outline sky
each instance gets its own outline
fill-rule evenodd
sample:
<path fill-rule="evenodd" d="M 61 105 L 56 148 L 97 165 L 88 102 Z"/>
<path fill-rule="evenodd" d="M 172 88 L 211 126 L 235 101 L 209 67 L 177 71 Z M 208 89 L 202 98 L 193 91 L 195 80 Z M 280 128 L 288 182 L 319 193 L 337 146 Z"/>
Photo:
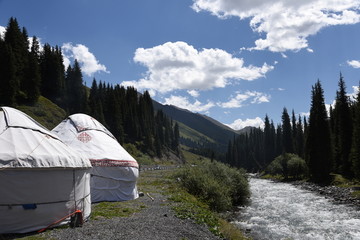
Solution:
<path fill-rule="evenodd" d="M 149 91 L 153 99 L 164 104 L 169 104 L 211 117 L 235 129 L 240 129 L 246 126 L 263 126 L 263 120 L 267 114 L 276 124 L 281 123 L 281 117 L 284 107 L 298 116 L 309 116 L 312 87 L 319 79 L 323 87 L 326 104 L 330 106 L 335 99 L 340 73 L 344 78 L 348 94 L 352 96 L 356 94 L 360 79 L 360 0 L 195 0 L 57 0 L 0 0 L 0 34 L 4 33 L 10 17 L 15 17 L 21 27 L 26 27 L 29 37 L 36 36 L 42 44 L 61 47 L 65 66 L 72 64 L 75 58 L 80 63 L 85 83 L 90 87 L 93 79 L 114 85 L 133 86 L 140 92 Z"/>

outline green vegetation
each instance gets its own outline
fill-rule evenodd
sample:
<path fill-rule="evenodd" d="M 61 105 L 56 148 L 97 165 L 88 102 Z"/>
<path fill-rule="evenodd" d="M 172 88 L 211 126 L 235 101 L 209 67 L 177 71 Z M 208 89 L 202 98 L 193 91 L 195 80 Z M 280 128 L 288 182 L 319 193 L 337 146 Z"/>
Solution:
<path fill-rule="evenodd" d="M 130 201 L 126 201 L 128 202 L 103 202 L 96 204 L 95 205 L 92 209 L 91 218 L 95 220 L 102 218 L 124 217 L 128 217 L 132 215 L 133 213 L 138 212 L 143 208 L 146 206 L 142 205 L 135 205 Z"/>
<path fill-rule="evenodd" d="M 286 179 L 290 178 L 293 179 L 302 179 L 307 177 L 308 173 L 308 169 L 305 160 L 301 158 L 297 155 L 295 154 L 285 153 L 275 158 L 275 160 L 271 162 L 265 170 L 265 173 L 269 174 L 273 176 L 281 176 L 281 178 Z"/>
<path fill-rule="evenodd" d="M 196 166 L 187 166 L 178 171 L 175 177 L 181 180 L 180 181 L 181 185 L 190 193 L 198 197 L 209 205 L 211 210 L 220 211 L 230 210 L 234 205 L 240 205 L 245 203 L 250 194 L 247 180 L 245 176 L 245 172 L 231 168 L 221 163 L 214 161 L 213 162 L 207 161 L 202 161 Z"/>
<path fill-rule="evenodd" d="M 50 130 L 52 129 L 63 120 L 66 118 L 66 112 L 55 104 L 53 103 L 49 100 L 44 97 L 40 96 L 38 100 L 38 102 L 31 106 L 26 105 L 18 106 L 17 108 L 30 116 L 35 120 Z"/>

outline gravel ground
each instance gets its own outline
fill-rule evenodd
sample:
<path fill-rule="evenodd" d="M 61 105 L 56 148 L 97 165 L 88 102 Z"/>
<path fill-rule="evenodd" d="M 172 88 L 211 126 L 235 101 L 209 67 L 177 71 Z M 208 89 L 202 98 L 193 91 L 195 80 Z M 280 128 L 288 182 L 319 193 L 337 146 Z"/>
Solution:
<path fill-rule="evenodd" d="M 84 223 L 82 227 L 72 228 L 57 228 L 51 229 L 39 234 L 33 234 L 31 240 L 34 237 L 42 239 L 56 239 L 60 240 L 81 239 L 101 239 L 144 240 L 172 240 L 191 239 L 191 240 L 221 239 L 212 234 L 205 225 L 200 225 L 189 219 L 180 219 L 176 217 L 171 207 L 175 203 L 168 200 L 160 187 L 146 185 L 145 191 L 150 194 L 151 198 L 146 194 L 138 199 L 126 202 L 128 204 L 138 206 L 142 206 L 141 210 L 132 214 L 130 217 L 117 217 L 109 219 L 103 218 L 95 220 L 91 219 Z M 5 238 L 0 235 L 0 239 L 18 239 L 25 236 L 16 235 L 8 236 Z M 153 176 L 160 177 L 158 173 L 164 170 L 155 170 Z M 140 186 L 139 190 L 144 191 Z"/>
<path fill-rule="evenodd" d="M 157 193 L 150 194 L 154 198 L 154 202 L 146 195 L 135 201 L 138 201 L 147 206 L 147 207 L 139 212 L 135 213 L 130 217 L 118 217 L 110 219 L 104 219 L 93 221 L 91 220 L 87 222 L 81 227 L 77 228 L 55 229 L 47 233 L 45 236 L 56 239 L 125 239 L 133 240 L 138 239 L 160 240 L 177 239 L 219 239 L 212 234 L 205 225 L 199 225 L 188 219 L 184 220 L 178 218 L 174 216 L 174 212 L 170 208 L 164 195 Z"/>

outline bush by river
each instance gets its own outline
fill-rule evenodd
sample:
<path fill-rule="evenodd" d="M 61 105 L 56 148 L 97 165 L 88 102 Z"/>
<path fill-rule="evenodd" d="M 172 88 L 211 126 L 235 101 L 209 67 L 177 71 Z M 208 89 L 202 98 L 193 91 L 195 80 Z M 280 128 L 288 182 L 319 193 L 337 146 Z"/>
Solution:
<path fill-rule="evenodd" d="M 182 186 L 186 188 L 188 192 L 198 197 L 209 205 L 211 209 L 219 212 L 223 211 L 230 210 L 235 206 L 242 205 L 246 202 L 250 195 L 249 186 L 245 171 L 233 168 L 230 167 L 222 163 L 214 161 L 205 161 L 205 160 L 197 165 L 191 165 L 183 168 L 175 174 Z"/>

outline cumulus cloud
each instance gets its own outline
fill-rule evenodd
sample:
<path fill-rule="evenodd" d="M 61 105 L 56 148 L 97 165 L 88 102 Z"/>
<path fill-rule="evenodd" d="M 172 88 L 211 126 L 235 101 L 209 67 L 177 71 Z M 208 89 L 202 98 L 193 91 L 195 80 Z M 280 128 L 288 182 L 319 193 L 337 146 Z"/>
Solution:
<path fill-rule="evenodd" d="M 2 26 L 0 26 L 0 38 L 3 38 L 6 31 L 6 28 Z"/>
<path fill-rule="evenodd" d="M 234 122 L 230 124 L 226 124 L 226 125 L 235 130 L 239 130 L 244 128 L 248 126 L 255 127 L 265 128 L 264 127 L 264 121 L 259 117 L 255 117 L 257 118 L 242 120 L 243 119 L 238 119 L 234 121 Z"/>
<path fill-rule="evenodd" d="M 255 91 L 247 91 L 244 93 L 240 93 L 238 92 L 235 97 L 231 97 L 227 102 L 218 103 L 217 105 L 223 108 L 239 108 L 249 104 L 249 103 L 254 104 L 258 104 L 271 101 L 270 100 L 271 96 L 264 93 L 259 92 Z"/>
<path fill-rule="evenodd" d="M 134 61 L 143 65 L 149 69 L 144 78 L 137 81 L 126 81 L 121 84 L 125 86 L 133 86 L 139 89 L 152 89 L 159 92 L 164 93 L 176 90 L 189 90 L 193 89 L 202 90 L 206 90 L 216 88 L 222 88 L 230 84 L 232 80 L 247 80 L 249 81 L 264 77 L 267 72 L 273 69 L 273 66 L 264 63 L 263 66 L 258 67 L 250 65 L 245 67 L 243 59 L 234 57 L 225 51 L 220 49 L 206 49 L 198 50 L 184 42 L 168 42 L 164 44 L 147 49 L 139 48 L 135 51 Z"/>
<path fill-rule="evenodd" d="M 165 102 L 163 102 L 163 104 L 172 105 L 176 106 L 180 108 L 186 109 L 193 112 L 205 112 L 209 110 L 211 108 L 215 106 L 215 105 L 213 102 L 209 101 L 208 103 L 204 104 L 197 100 L 194 101 L 196 102 L 191 103 L 188 99 L 187 97 L 181 96 L 173 96 L 173 95 L 168 98 L 165 98 Z"/>
<path fill-rule="evenodd" d="M 274 52 L 283 52 L 288 50 L 297 51 L 304 48 L 312 53 L 312 49 L 308 47 L 308 37 L 317 33 L 323 28 L 336 25 L 353 24 L 360 22 L 360 16 L 359 12 L 360 2 L 356 0 L 276 0 L 272 1 L 266 0 L 238 1 L 240 0 L 194 0 L 192 7 L 195 11 L 207 11 L 220 18 L 225 18 L 234 16 L 243 19 L 249 18 L 252 30 L 262 35 L 265 34 L 265 38 L 260 38 L 255 41 L 255 47 L 249 49 L 262 50 L 267 49 Z"/>
<path fill-rule="evenodd" d="M 190 90 L 186 91 L 189 92 L 187 93 L 193 97 L 198 97 L 200 95 L 198 91 L 194 90 Z"/>
<path fill-rule="evenodd" d="M 351 93 L 346 94 L 348 95 L 351 101 L 355 101 L 357 100 L 357 96 L 359 92 L 359 86 L 352 86 L 353 92 Z"/>
<path fill-rule="evenodd" d="M 73 45 L 72 43 L 64 43 L 62 47 L 62 51 L 64 56 L 64 64 L 66 68 L 70 63 L 72 58 L 73 59 L 77 59 L 81 67 L 82 72 L 89 76 L 91 76 L 96 72 L 100 71 L 104 72 L 109 73 L 104 65 L 99 63 L 94 54 L 90 52 L 88 48 L 84 45 L 80 44 Z"/>
<path fill-rule="evenodd" d="M 347 64 L 352 67 L 355 68 L 360 68 L 360 61 L 356 60 L 351 60 L 347 61 Z"/>

